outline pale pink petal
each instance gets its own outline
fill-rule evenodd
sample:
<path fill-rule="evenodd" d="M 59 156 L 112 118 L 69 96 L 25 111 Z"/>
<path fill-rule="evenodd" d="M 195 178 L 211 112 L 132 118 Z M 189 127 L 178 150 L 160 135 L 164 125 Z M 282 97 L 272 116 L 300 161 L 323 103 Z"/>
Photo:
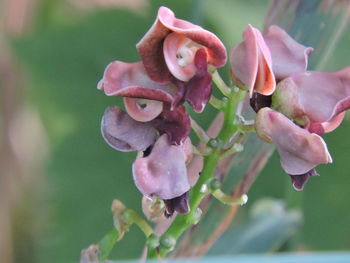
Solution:
<path fill-rule="evenodd" d="M 321 134 L 335 129 L 341 122 L 344 115 L 336 116 L 350 108 L 350 67 L 337 72 L 320 72 L 312 71 L 297 73 L 279 83 L 276 92 L 273 96 L 273 107 L 282 112 L 289 117 L 295 120 L 300 124 L 314 132 Z"/>
<path fill-rule="evenodd" d="M 156 129 L 152 127 L 151 123 L 146 123 L 138 122 L 133 119 L 126 113 L 122 111 L 117 107 L 108 107 L 103 116 L 101 124 L 101 130 L 103 137 L 108 144 L 113 148 L 117 150 L 125 152 L 134 151 L 143 151 L 155 142 L 157 135 Z"/>
<path fill-rule="evenodd" d="M 133 175 L 135 183 L 138 188 L 144 195 L 149 196 L 154 195 L 162 199 L 172 199 L 181 196 L 190 189 L 185 162 L 186 157 L 182 146 L 178 146 L 170 145 L 166 133 L 157 139 L 150 154 L 146 157 L 136 159 L 132 166 L 133 170 Z"/>
<path fill-rule="evenodd" d="M 291 37 L 282 29 L 275 25 L 273 25 L 268 28 L 267 34 L 264 35 L 264 39 L 267 45 L 270 50 L 272 58 L 272 66 L 274 74 L 277 80 L 281 80 L 290 76 L 291 74 L 299 72 L 306 71 L 308 62 L 308 57 L 314 49 L 310 47 L 306 47 L 302 45 L 297 42 Z"/>
<path fill-rule="evenodd" d="M 265 43 L 261 33 L 250 25 L 248 25 L 243 34 L 244 41 L 233 48 L 231 52 L 231 72 L 232 78 L 237 84 L 248 88 L 251 96 L 252 96 L 253 92 L 257 92 L 263 95 L 271 95 L 276 87 L 275 78 L 272 69 L 271 55 L 269 50 Z"/>
<path fill-rule="evenodd" d="M 125 97 L 124 102 L 125 108 L 130 117 L 131 117 L 137 121 L 143 122 L 147 122 L 152 120 L 154 119 L 162 112 L 163 108 L 163 102 L 153 100 L 141 99 L 129 98 Z"/>
<path fill-rule="evenodd" d="M 172 11 L 165 7 L 160 7 L 157 18 L 151 28 L 136 46 L 144 64 L 147 72 L 151 79 L 158 82 L 167 83 L 170 81 L 170 73 L 166 65 L 163 54 L 163 41 L 167 35 L 173 32 L 183 36 L 204 47 L 208 55 L 208 63 L 216 67 L 221 67 L 225 65 L 227 59 L 226 48 L 217 36 L 197 25 L 195 25 L 185 20 L 177 19 Z"/>
<path fill-rule="evenodd" d="M 98 84 L 98 89 L 104 90 L 107 96 L 116 96 L 138 98 L 143 98 L 153 100 L 157 100 L 170 103 L 174 102 L 174 98 L 178 91 L 177 86 L 170 84 L 166 85 L 162 85 L 151 80 L 146 73 L 142 62 L 131 63 L 127 63 L 119 61 L 114 61 L 106 67 L 103 78 Z"/>
<path fill-rule="evenodd" d="M 331 163 L 332 160 L 325 143 L 319 135 L 311 133 L 304 129 L 296 125 L 290 120 L 282 114 L 269 108 L 263 108 L 258 113 L 256 117 L 256 130 L 259 137 L 265 140 L 266 138 L 274 143 L 279 153 L 282 167 L 288 175 L 298 175 L 305 174 L 319 164 Z"/>
<path fill-rule="evenodd" d="M 166 62 L 168 68 L 172 75 L 176 78 L 182 81 L 189 81 L 195 74 L 197 69 L 194 63 L 194 57 L 197 50 L 192 50 L 188 48 L 184 47 L 189 40 L 182 35 L 175 33 L 171 33 L 165 38 L 163 47 L 164 53 L 164 58 Z M 182 47 L 185 51 L 184 58 L 181 58 L 183 65 L 179 65 L 179 57 L 178 59 L 179 54 L 178 53 Z M 186 63 L 188 61 L 191 63 Z"/>

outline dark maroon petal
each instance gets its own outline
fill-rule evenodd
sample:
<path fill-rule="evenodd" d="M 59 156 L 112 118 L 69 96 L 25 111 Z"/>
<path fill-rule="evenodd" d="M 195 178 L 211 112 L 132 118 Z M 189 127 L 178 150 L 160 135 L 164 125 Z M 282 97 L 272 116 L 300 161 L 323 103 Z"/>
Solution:
<path fill-rule="evenodd" d="M 150 122 L 138 122 L 133 119 L 126 113 L 122 111 L 117 107 L 108 107 L 103 116 L 101 126 L 101 130 L 103 137 L 108 144 L 113 148 L 117 150 L 125 152 L 134 151 L 142 151 L 147 149 L 151 145 L 155 142 L 157 135 L 156 129 L 152 126 Z"/>
<path fill-rule="evenodd" d="M 165 215 L 167 217 L 171 217 L 175 211 L 181 214 L 187 214 L 190 210 L 189 204 L 188 191 L 180 196 L 173 198 L 174 199 L 163 200 L 166 208 Z"/>
<path fill-rule="evenodd" d="M 250 99 L 250 105 L 253 109 L 256 113 L 257 112 L 262 108 L 267 107 L 271 107 L 272 100 L 272 96 L 266 96 L 256 92 L 255 91 Z"/>
<path fill-rule="evenodd" d="M 168 134 L 169 143 L 173 145 L 178 145 L 182 144 L 189 135 L 191 128 L 190 119 L 185 107 L 182 105 L 173 110 L 168 107 L 164 107 L 164 109 L 160 116 L 154 120 L 152 122 L 155 128 L 162 134 Z"/>
<path fill-rule="evenodd" d="M 177 87 L 173 84 L 163 85 L 153 81 L 147 76 L 142 62 L 131 63 L 127 63 L 119 61 L 114 61 L 107 66 L 102 79 L 98 85 L 98 89 L 104 90 L 106 95 L 111 96 L 116 96 L 148 99 L 161 101 L 171 103 L 173 103 L 175 94 L 178 93 Z"/>
<path fill-rule="evenodd" d="M 162 83 L 169 83 L 171 75 L 166 65 L 163 54 L 163 42 L 166 36 L 171 33 L 174 32 L 187 38 L 203 46 L 206 50 L 208 54 L 208 63 L 216 67 L 221 67 L 225 65 L 227 60 L 226 48 L 217 36 L 197 25 L 195 25 L 185 20 L 177 19 L 172 11 L 165 7 L 160 7 L 157 18 L 151 28 L 136 46 L 144 64 L 148 74 L 152 80 Z"/>
<path fill-rule="evenodd" d="M 296 175 L 290 175 L 292 182 L 293 187 L 298 191 L 302 191 L 303 190 L 305 185 L 308 181 L 310 176 L 319 176 L 315 168 L 311 169 L 311 170 L 304 174 Z"/>
<path fill-rule="evenodd" d="M 195 76 L 188 81 L 185 85 L 186 89 L 185 99 L 192 107 L 196 112 L 201 113 L 204 109 L 210 98 L 212 91 L 212 87 L 211 83 L 212 79 L 211 75 L 207 72 L 207 55 L 205 49 L 201 49 L 196 52 L 194 63 L 197 69 Z"/>

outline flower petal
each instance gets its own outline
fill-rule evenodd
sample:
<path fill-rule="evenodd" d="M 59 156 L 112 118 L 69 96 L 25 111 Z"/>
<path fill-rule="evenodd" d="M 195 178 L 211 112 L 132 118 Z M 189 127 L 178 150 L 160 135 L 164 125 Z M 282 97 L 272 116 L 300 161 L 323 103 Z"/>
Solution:
<path fill-rule="evenodd" d="M 152 121 L 152 123 L 157 130 L 162 134 L 165 133 L 168 135 L 169 143 L 173 145 L 179 145 L 183 143 L 185 139 L 189 136 L 190 130 L 191 130 L 190 119 L 185 107 L 183 105 L 173 110 L 169 108 L 165 107 L 163 111 L 159 117 Z"/>
<path fill-rule="evenodd" d="M 166 207 L 165 216 L 167 217 L 171 217 L 175 211 L 181 214 L 187 214 L 190 210 L 189 203 L 188 192 L 187 192 L 182 195 L 178 197 L 172 198 L 174 199 L 164 200 L 164 203 Z"/>
<path fill-rule="evenodd" d="M 271 54 L 259 30 L 248 25 L 243 34 L 244 41 L 233 48 L 231 52 L 231 75 L 233 80 L 239 85 L 247 87 L 250 92 L 251 97 L 254 91 L 264 95 L 271 95 L 276 87 L 275 78 L 272 69 Z"/>
<path fill-rule="evenodd" d="M 181 196 L 190 189 L 187 174 L 185 162 L 186 162 L 186 156 L 182 145 L 180 146 L 170 145 L 168 141 L 168 136 L 165 134 L 158 138 L 150 154 L 146 157 L 136 159 L 133 165 L 133 175 L 135 183 L 139 190 L 145 195 L 150 197 L 150 196 L 154 195 L 162 199 L 172 199 Z"/>
<path fill-rule="evenodd" d="M 273 107 L 282 112 L 289 117 L 295 120 L 300 124 L 312 131 L 320 134 L 334 130 L 342 121 L 344 115 L 338 115 L 350 108 L 350 67 L 337 72 L 321 72 L 311 71 L 298 73 L 280 82 L 273 97 Z"/>
<path fill-rule="evenodd" d="M 211 96 L 212 90 L 212 76 L 208 73 L 206 61 L 207 55 L 204 49 L 201 49 L 196 52 L 195 59 L 195 65 L 197 69 L 195 76 L 188 82 L 185 83 L 186 90 L 185 99 L 191 106 L 195 112 L 200 113 L 203 111 Z"/>
<path fill-rule="evenodd" d="M 292 175 L 296 175 L 305 174 L 319 164 L 332 162 L 332 160 L 325 143 L 321 137 L 316 134 L 310 133 L 306 130 L 296 125 L 290 120 L 282 114 L 268 108 L 263 108 L 258 113 L 256 117 L 256 130 L 259 137 L 264 140 L 269 140 L 275 143 L 277 149 L 280 155 L 281 164 L 286 173 Z"/>
<path fill-rule="evenodd" d="M 227 59 L 226 48 L 217 36 L 197 25 L 195 25 L 185 20 L 177 19 L 172 11 L 165 7 L 160 7 L 156 20 L 150 29 L 136 46 L 144 64 L 148 74 L 152 80 L 162 83 L 168 83 L 170 80 L 170 73 L 166 65 L 163 54 L 163 42 L 166 36 L 171 33 L 174 32 L 187 38 L 204 47 L 208 55 L 208 63 L 216 67 L 221 67 L 225 65 Z"/>
<path fill-rule="evenodd" d="M 302 191 L 303 190 L 305 185 L 308 181 L 310 176 L 320 176 L 314 168 L 309 171 L 303 174 L 297 175 L 290 175 L 294 189 L 298 191 Z"/>
<path fill-rule="evenodd" d="M 125 108 L 130 117 L 131 117 L 137 121 L 142 122 L 147 122 L 152 120 L 155 118 L 162 112 L 163 108 L 163 103 L 159 101 L 143 99 L 128 98 L 126 97 L 125 96 L 124 101 Z"/>
<path fill-rule="evenodd" d="M 162 85 L 151 80 L 146 73 L 142 62 L 131 63 L 127 63 L 119 61 L 114 61 L 107 66 L 102 79 L 98 85 L 98 89 L 104 90 L 106 95 L 111 96 L 116 96 L 138 98 L 142 98 L 161 101 L 170 103 L 174 103 L 174 96 L 177 94 L 178 90 L 176 86 L 171 84 L 166 85 Z"/>
<path fill-rule="evenodd" d="M 133 119 L 126 113 L 122 111 L 117 107 L 108 107 L 103 116 L 101 124 L 101 130 L 103 137 L 108 144 L 113 148 L 117 150 L 125 152 L 134 151 L 143 151 L 155 142 L 157 135 L 157 131 L 152 127 L 151 123 L 146 123 L 138 122 Z"/>
<path fill-rule="evenodd" d="M 293 38 L 288 35 L 286 31 L 275 25 L 273 25 L 268 28 L 267 34 L 264 35 L 264 39 L 267 45 L 271 52 L 272 60 L 272 66 L 274 74 L 277 80 L 281 80 L 290 76 L 291 74 L 299 72 L 306 71 L 308 62 L 308 56 L 313 52 L 313 48 L 304 46 L 295 41 Z"/>

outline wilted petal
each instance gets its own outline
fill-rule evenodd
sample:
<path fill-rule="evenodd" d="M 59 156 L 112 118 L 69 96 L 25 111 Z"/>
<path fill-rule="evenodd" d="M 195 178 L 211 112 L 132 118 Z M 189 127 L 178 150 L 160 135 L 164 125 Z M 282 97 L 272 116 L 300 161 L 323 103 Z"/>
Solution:
<path fill-rule="evenodd" d="M 163 42 L 166 37 L 173 32 L 188 39 L 205 48 L 208 55 L 208 64 L 212 65 L 215 67 L 221 67 L 225 65 L 227 58 L 225 46 L 223 44 L 214 34 L 197 25 L 195 25 L 185 20 L 177 19 L 172 11 L 165 7 L 160 7 L 157 18 L 151 28 L 136 46 L 144 64 L 147 72 L 152 80 L 162 83 L 169 83 L 171 75 L 166 65 L 163 53 Z"/>
<path fill-rule="evenodd" d="M 103 78 L 98 84 L 98 88 L 104 90 L 107 96 L 116 96 L 148 99 L 161 101 L 170 103 L 174 103 L 174 96 L 177 94 L 178 90 L 176 86 L 171 84 L 166 85 L 162 85 L 151 80 L 146 73 L 142 62 L 128 63 L 118 61 L 114 61 L 106 67 Z"/>
<path fill-rule="evenodd" d="M 174 145 L 178 145 L 182 144 L 189 135 L 191 129 L 190 120 L 189 116 L 184 106 L 180 106 L 173 110 L 169 108 L 164 107 L 164 109 L 160 116 L 151 122 L 154 126 L 161 134 L 166 133 L 169 137 L 169 142 Z"/>
<path fill-rule="evenodd" d="M 138 122 L 133 119 L 126 113 L 122 111 L 117 107 L 108 107 L 103 116 L 101 126 L 101 130 L 103 137 L 108 144 L 113 148 L 117 150 L 125 152 L 134 151 L 143 151 L 155 142 L 157 135 L 156 129 L 152 127 L 151 123 L 146 123 Z"/>
<path fill-rule="evenodd" d="M 277 80 L 281 80 L 290 76 L 291 74 L 304 71 L 307 69 L 308 57 L 313 50 L 313 48 L 304 46 L 295 41 L 293 38 L 288 35 L 286 31 L 275 25 L 273 25 L 268 28 L 267 34 L 264 35 L 264 39 L 267 45 L 271 52 L 272 60 L 272 64 L 273 72 Z"/>
<path fill-rule="evenodd" d="M 124 102 L 125 108 L 127 112 L 131 117 L 137 121 L 143 122 L 147 122 L 152 120 L 155 118 L 162 112 L 163 108 L 163 102 L 152 100 L 142 99 L 128 98 L 124 98 Z"/>
<path fill-rule="evenodd" d="M 133 165 L 133 174 L 135 183 L 138 188 L 144 195 L 149 196 L 154 195 L 164 200 L 176 198 L 182 195 L 189 190 L 190 186 L 188 180 L 185 162 L 186 155 L 182 146 L 169 145 L 168 137 L 165 133 L 157 140 L 150 154 L 146 157 L 136 159 Z"/>
<path fill-rule="evenodd" d="M 304 185 L 308 182 L 310 176 L 319 176 L 319 175 L 316 170 L 316 169 L 312 168 L 314 169 L 312 169 L 304 174 L 296 175 L 290 175 L 294 189 L 298 191 L 302 191 L 304 189 Z"/>
<path fill-rule="evenodd" d="M 282 167 L 287 174 L 296 175 L 305 174 L 319 164 L 332 162 L 332 160 L 325 143 L 319 135 L 311 133 L 304 129 L 296 125 L 290 120 L 282 114 L 268 108 L 263 108 L 258 113 L 256 117 L 256 131 L 260 138 L 266 141 L 275 143 L 277 149 L 279 153 Z"/>
<path fill-rule="evenodd" d="M 275 88 L 275 78 L 272 69 L 271 54 L 259 30 L 248 25 L 243 34 L 244 41 L 233 48 L 231 52 L 231 71 L 232 79 L 239 85 L 247 87 L 250 92 L 251 97 L 254 91 L 264 95 L 271 95 Z"/>
<path fill-rule="evenodd" d="M 311 131 L 320 134 L 334 130 L 341 122 L 345 114 L 340 114 L 350 108 L 350 67 L 337 72 L 322 72 L 310 71 L 295 74 L 279 83 L 273 98 L 273 107 L 277 109 Z"/>

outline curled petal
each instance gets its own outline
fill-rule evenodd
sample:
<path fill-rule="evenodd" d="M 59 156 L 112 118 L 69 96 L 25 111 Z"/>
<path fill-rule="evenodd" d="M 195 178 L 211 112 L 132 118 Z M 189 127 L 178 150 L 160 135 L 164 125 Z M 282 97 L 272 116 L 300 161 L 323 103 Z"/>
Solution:
<path fill-rule="evenodd" d="M 267 140 L 274 143 L 279 153 L 282 167 L 288 175 L 298 175 L 305 174 L 319 164 L 332 162 L 332 160 L 325 143 L 319 135 L 311 133 L 304 129 L 296 125 L 290 120 L 282 114 L 268 108 L 263 108 L 258 113 L 256 117 L 256 129 L 258 136 L 264 140 Z"/>
<path fill-rule="evenodd" d="M 239 85 L 247 87 L 250 92 L 250 96 L 252 96 L 253 92 L 257 92 L 263 95 L 271 95 L 274 91 L 276 83 L 275 82 L 275 78 L 272 69 L 271 54 L 259 30 L 248 25 L 243 34 L 244 41 L 233 48 L 231 52 L 231 75 L 233 80 Z"/>
<path fill-rule="evenodd" d="M 103 116 L 101 126 L 101 130 L 103 137 L 108 144 L 113 148 L 117 150 L 125 152 L 134 151 L 143 151 L 155 142 L 157 136 L 157 132 L 150 123 L 144 123 L 138 122 L 133 119 L 126 113 L 122 111 L 117 107 L 108 107 Z"/>
<path fill-rule="evenodd" d="M 301 125 L 313 132 L 320 134 L 334 130 L 341 122 L 344 116 L 343 112 L 350 108 L 350 67 L 337 72 L 321 72 L 311 71 L 298 73 L 280 82 L 273 97 L 273 107 L 284 113 L 287 116 L 295 120 Z"/>
<path fill-rule="evenodd" d="M 184 81 L 188 81 L 194 76 L 196 72 L 196 68 L 194 62 L 195 53 L 198 48 L 194 42 L 187 38 L 182 35 L 175 33 L 171 33 L 165 38 L 164 43 L 164 58 L 168 68 L 172 75 L 177 79 Z M 207 61 L 204 62 L 207 63 Z"/>
<path fill-rule="evenodd" d="M 268 28 L 267 34 L 264 35 L 264 39 L 267 45 L 271 52 L 272 60 L 272 66 L 276 79 L 281 80 L 288 77 L 294 73 L 306 71 L 308 62 L 308 57 L 313 52 L 313 48 L 304 46 L 295 41 L 293 38 L 288 35 L 286 31 L 275 25 L 273 25 Z"/>
<path fill-rule="evenodd" d="M 165 107 L 163 111 L 159 117 L 152 121 L 152 123 L 157 130 L 162 134 L 166 133 L 168 135 L 169 143 L 174 145 L 178 145 L 182 144 L 189 135 L 191 128 L 190 119 L 185 107 L 183 105 L 173 110 Z"/>
<path fill-rule="evenodd" d="M 147 122 L 152 120 L 155 118 L 162 112 L 163 108 L 163 102 L 153 100 L 141 99 L 128 98 L 124 98 L 124 104 L 127 112 L 131 117 L 137 121 L 143 122 Z"/>
<path fill-rule="evenodd" d="M 98 85 L 98 89 L 104 90 L 105 94 L 109 96 L 116 96 L 136 98 L 141 98 L 166 102 L 173 103 L 175 95 L 178 91 L 176 86 L 171 84 L 166 85 L 162 85 L 151 80 L 146 73 L 142 62 L 131 63 L 127 63 L 119 61 L 114 61 L 107 66 L 102 79 Z"/>
<path fill-rule="evenodd" d="M 147 157 L 137 158 L 133 164 L 133 175 L 135 183 L 139 190 L 145 195 L 149 197 L 153 195 L 166 200 L 175 198 L 180 196 L 189 190 L 190 186 L 188 180 L 185 162 L 186 155 L 182 146 L 169 145 L 168 136 L 165 134 L 158 138 L 150 154 Z"/>
<path fill-rule="evenodd" d="M 217 36 L 197 25 L 195 25 L 185 20 L 177 19 L 172 11 L 165 7 L 160 7 L 156 20 L 150 29 L 136 46 L 144 64 L 148 74 L 152 80 L 162 83 L 169 83 L 171 75 L 166 65 L 163 53 L 163 43 L 165 38 L 171 33 L 176 33 L 188 39 L 205 48 L 208 55 L 208 64 L 212 65 L 215 67 L 221 67 L 226 64 L 227 56 L 225 47 L 221 41 L 219 40 Z"/>

